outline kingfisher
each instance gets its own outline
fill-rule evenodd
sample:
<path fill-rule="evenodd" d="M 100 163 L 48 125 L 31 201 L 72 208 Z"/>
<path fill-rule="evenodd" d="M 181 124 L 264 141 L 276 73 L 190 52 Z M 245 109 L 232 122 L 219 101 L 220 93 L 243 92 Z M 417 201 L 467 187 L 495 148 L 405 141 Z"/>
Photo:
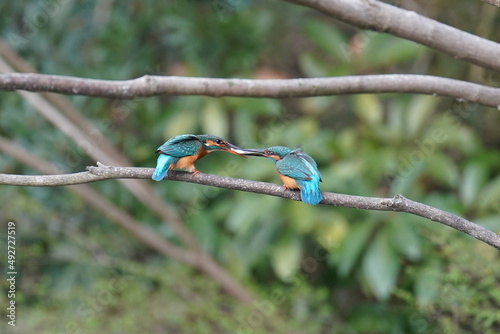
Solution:
<path fill-rule="evenodd" d="M 200 172 L 196 170 L 194 163 L 209 153 L 220 150 L 223 150 L 239 156 L 245 156 L 236 152 L 243 150 L 238 147 L 217 136 L 204 134 L 204 135 L 183 134 L 171 138 L 158 148 L 156 152 L 159 156 L 157 161 L 157 165 L 151 179 L 157 181 L 161 181 L 171 169 L 181 169 L 195 174 Z"/>
<path fill-rule="evenodd" d="M 262 156 L 271 159 L 276 165 L 278 173 L 283 183 L 285 189 L 300 189 L 301 199 L 304 203 L 316 205 L 322 200 L 322 195 L 318 184 L 322 181 L 322 177 L 319 171 L 316 163 L 314 159 L 302 151 L 300 146 L 294 149 L 282 146 L 275 146 L 265 149 L 235 149 L 236 153 L 247 155 Z"/>

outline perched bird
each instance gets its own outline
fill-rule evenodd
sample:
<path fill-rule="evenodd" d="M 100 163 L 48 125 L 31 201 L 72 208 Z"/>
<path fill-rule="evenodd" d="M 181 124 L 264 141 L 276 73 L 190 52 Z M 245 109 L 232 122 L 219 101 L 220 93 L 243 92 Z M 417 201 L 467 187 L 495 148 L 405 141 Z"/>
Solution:
<path fill-rule="evenodd" d="M 322 182 L 321 176 L 316 163 L 313 158 L 306 154 L 298 147 L 293 150 L 287 147 L 279 146 L 276 146 L 265 149 L 235 149 L 236 153 L 247 155 L 261 156 L 269 158 L 276 164 L 277 170 L 280 177 L 283 182 L 285 189 L 300 189 L 301 199 L 304 203 L 316 205 L 322 200 L 322 195 L 319 186 L 319 182 Z"/>
<path fill-rule="evenodd" d="M 236 155 L 243 156 L 237 152 L 240 148 L 226 141 L 219 137 L 211 135 L 201 135 L 186 134 L 176 136 L 171 138 L 158 148 L 156 152 L 160 154 L 157 161 L 157 166 L 151 178 L 156 181 L 161 181 L 170 169 L 180 169 L 194 173 L 198 173 L 194 165 L 197 160 L 214 151 L 223 150 Z"/>

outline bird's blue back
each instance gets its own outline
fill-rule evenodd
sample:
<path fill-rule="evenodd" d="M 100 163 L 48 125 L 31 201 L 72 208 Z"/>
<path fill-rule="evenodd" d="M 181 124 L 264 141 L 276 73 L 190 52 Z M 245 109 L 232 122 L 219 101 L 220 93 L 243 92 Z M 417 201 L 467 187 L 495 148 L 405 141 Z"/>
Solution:
<path fill-rule="evenodd" d="M 321 175 L 319 171 L 316 163 L 313 158 L 308 155 L 297 148 L 278 161 L 276 161 L 276 165 L 279 172 L 283 175 L 288 176 L 294 179 L 306 181 L 307 180 L 314 180 L 317 182 L 321 182 Z"/>
<path fill-rule="evenodd" d="M 171 138 L 158 148 L 157 152 L 174 157 L 179 158 L 186 156 L 194 155 L 198 153 L 199 149 L 204 145 L 195 135 L 189 134 L 183 134 Z"/>
<path fill-rule="evenodd" d="M 319 188 L 319 184 L 322 180 L 322 178 L 316 163 L 313 158 L 301 151 L 299 147 L 288 154 L 278 161 L 275 162 L 279 173 L 292 178 L 296 180 L 297 185 L 301 188 L 301 198 L 304 203 L 311 204 L 317 204 L 323 199 Z"/>
<path fill-rule="evenodd" d="M 157 181 L 161 181 L 166 175 L 171 165 L 175 165 L 179 160 L 180 158 L 197 154 L 203 143 L 195 135 L 189 134 L 183 134 L 171 138 L 157 149 L 157 153 L 160 153 L 157 160 L 157 165 L 151 179 Z"/>

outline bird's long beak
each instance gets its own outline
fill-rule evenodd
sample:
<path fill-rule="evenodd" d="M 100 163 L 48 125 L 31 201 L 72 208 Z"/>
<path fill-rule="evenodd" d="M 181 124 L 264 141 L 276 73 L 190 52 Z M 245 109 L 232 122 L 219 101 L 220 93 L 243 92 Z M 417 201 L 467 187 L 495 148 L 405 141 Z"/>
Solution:
<path fill-rule="evenodd" d="M 228 143 L 229 148 L 223 148 L 224 150 L 228 152 L 242 157 L 247 158 L 246 155 L 252 155 L 249 153 L 245 153 L 250 150 L 247 150 L 243 149 L 234 145 L 230 143 Z"/>
<path fill-rule="evenodd" d="M 247 155 L 254 156 L 265 156 L 264 153 L 265 150 L 261 149 L 242 149 L 231 144 L 230 143 L 231 149 L 234 153 L 235 154 L 243 156 Z"/>

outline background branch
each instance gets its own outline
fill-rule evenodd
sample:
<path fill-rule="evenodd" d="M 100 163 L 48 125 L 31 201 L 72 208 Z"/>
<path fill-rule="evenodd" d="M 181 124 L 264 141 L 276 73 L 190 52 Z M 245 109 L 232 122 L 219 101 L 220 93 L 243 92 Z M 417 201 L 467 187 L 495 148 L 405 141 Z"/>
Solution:
<path fill-rule="evenodd" d="M 283 79 L 255 80 L 247 79 L 229 79 L 165 76 L 151 76 L 147 75 L 136 79 L 120 81 L 82 78 L 64 76 L 29 73 L 9 73 L 0 75 L 0 90 L 25 90 L 35 92 L 51 92 L 74 95 L 81 95 L 107 98 L 128 99 L 164 95 L 204 95 L 217 97 L 226 96 L 273 98 L 308 97 L 344 94 L 377 93 L 388 93 L 392 92 L 436 95 L 462 99 L 478 103 L 495 108 L 500 105 L 500 89 L 464 81 L 427 75 L 395 74 L 352 76 L 321 78 Z"/>
<path fill-rule="evenodd" d="M 105 161 L 110 164 L 125 165 L 132 165 L 126 156 L 115 148 L 97 128 L 78 114 L 74 108 L 68 108 L 71 104 L 59 97 L 52 96 L 49 101 L 44 96 L 23 91 L 17 92 L 27 101 L 43 116 L 57 128 L 79 145 L 89 156 L 97 160 Z M 160 218 L 164 222 L 170 226 L 182 243 L 186 246 L 187 250 L 182 250 L 188 257 L 191 253 L 195 255 L 195 266 L 219 283 L 227 292 L 242 301 L 249 302 L 252 298 L 251 294 L 240 284 L 210 255 L 203 249 L 190 231 L 181 220 L 177 212 L 167 203 L 157 196 L 149 184 L 132 179 L 118 181 L 133 195 Z M 23 59 L 13 52 L 4 44 L 0 43 L 0 55 L 5 57 L 12 63 L 24 70 L 29 67 Z M 13 72 L 12 67 L 0 57 L 0 72 Z M 93 197 L 87 194 L 79 194 L 84 198 L 88 195 L 90 203 L 101 196 Z M 113 204 L 107 201 L 97 201 L 95 205 L 99 207 L 104 203 Z M 54 168 L 44 173 L 61 173 Z M 25 161 L 25 164 L 37 169 L 37 166 Z M 9 141 L 5 139 L 1 142 L 8 146 Z M 158 250 L 163 253 L 164 247 Z M 152 233 L 146 229 L 144 233 Z M 155 249 L 155 244 L 151 245 Z"/>
<path fill-rule="evenodd" d="M 377 198 L 356 196 L 323 192 L 322 204 L 361 209 L 371 210 L 404 212 L 416 215 L 448 226 L 467 234 L 500 250 L 500 236 L 472 222 L 444 211 L 407 199 L 400 194 L 392 198 Z M 98 162 L 98 166 L 87 166 L 88 172 L 62 175 L 36 176 L 0 174 L 0 184 L 5 185 L 28 186 L 57 186 L 72 185 L 79 181 L 83 183 L 94 182 L 99 180 L 125 178 L 142 179 L 150 179 L 154 169 L 150 168 L 118 167 L 104 166 Z M 295 191 L 285 190 L 279 185 L 268 183 L 201 173 L 195 174 L 175 171 L 171 171 L 164 180 L 179 181 L 200 184 L 273 196 L 299 201 L 301 196 Z"/>
<path fill-rule="evenodd" d="M 488 4 L 496 7 L 500 7 L 500 0 L 480 0 Z"/>
<path fill-rule="evenodd" d="M 290 2 L 315 9 L 327 15 L 361 28 L 389 33 L 399 37 L 414 41 L 445 53 L 455 58 L 461 59 L 492 70 L 500 71 L 500 57 L 495 56 L 500 54 L 500 44 L 494 42 L 455 28 L 410 11 L 375 0 L 285 0 Z"/>
<path fill-rule="evenodd" d="M 177 246 L 147 228 L 129 214 L 88 186 L 80 183 L 93 182 L 104 178 L 94 175 L 88 172 L 84 173 L 36 176 L 26 176 L 25 181 L 33 182 L 33 185 L 44 186 L 45 182 L 53 186 L 57 186 L 64 182 L 68 185 L 73 184 L 81 185 L 67 187 L 82 198 L 85 202 L 97 209 L 112 222 L 131 233 L 136 239 L 160 253 L 177 261 L 194 266 L 218 283 L 222 289 L 242 302 L 249 302 L 255 298 L 212 258 L 205 253 L 193 248 Z M 63 173 L 48 162 L 36 156 L 9 140 L 0 136 L 0 151 L 7 155 L 12 157 L 27 166 L 46 174 Z M 0 180 L 7 181 L 13 181 L 13 185 L 21 180 L 23 176 L 17 175 L 0 174 Z M 136 179 L 137 183 L 144 183 Z M 4 185 L 11 184 L 6 181 Z"/>
<path fill-rule="evenodd" d="M 112 145 L 107 143 L 107 139 L 102 135 L 100 131 L 83 120 L 78 123 L 74 122 L 74 117 L 67 117 L 62 110 L 57 108 L 46 100 L 42 95 L 21 91 L 17 92 L 28 102 L 45 118 L 63 133 L 70 138 L 82 148 L 88 155 L 96 160 L 104 161 L 106 164 L 127 165 L 131 165 L 130 161 L 126 158 L 124 154 L 113 148 Z M 132 194 L 147 207 L 157 214 L 161 219 L 169 224 L 180 239 L 190 247 L 201 251 L 197 242 L 181 221 L 176 212 L 160 199 L 154 193 L 147 185 L 139 183 L 133 180 L 127 181 L 121 180 L 120 183 Z M 0 71 L 7 72 L 11 72 L 14 70 L 0 57 Z M 82 122 L 86 124 L 85 131 L 81 127 Z"/>
<path fill-rule="evenodd" d="M 26 234 L 20 248 L 40 245 L 43 252 L 28 252 L 32 265 L 23 277 L 23 289 L 31 298 L 23 303 L 26 316 L 45 328 L 65 326 L 74 319 L 78 327 L 90 327 L 70 313 L 79 303 L 68 303 L 62 294 L 49 306 L 43 300 L 56 287 L 78 284 L 79 272 L 89 277 L 88 290 L 75 292 L 72 300 L 85 299 L 117 275 L 139 277 L 146 283 L 134 288 L 133 294 L 111 291 L 117 305 L 104 305 L 89 324 L 103 328 L 143 328 L 142 314 L 151 315 L 148 328 L 181 331 L 194 323 L 215 331 L 233 327 L 244 331 L 285 333 L 307 328 L 319 332 L 333 323 L 347 330 L 359 329 L 359 322 L 378 311 L 376 327 L 389 328 L 396 321 L 410 331 L 415 327 L 408 315 L 415 311 L 428 319 L 444 291 L 460 274 L 462 286 L 454 301 L 438 307 L 456 329 L 488 327 L 480 321 L 496 307 L 492 299 L 473 312 L 459 306 L 482 296 L 500 274 L 487 265 L 498 256 L 500 195 L 496 192 L 498 161 L 490 159 L 500 139 L 497 134 L 500 100 L 498 80 L 498 45 L 492 42 L 498 23 L 490 5 L 460 0 L 452 10 L 443 10 L 443 0 L 424 7 L 420 1 L 352 0 L 301 0 L 324 13 L 280 2 L 257 7 L 234 1 L 188 2 L 182 5 L 158 3 L 157 10 L 138 6 L 110 10 L 114 0 L 100 0 L 97 6 L 36 5 L 8 7 L 20 19 L 13 27 L 3 23 L 5 46 L 0 38 L 0 85 L 5 85 L 3 133 L 13 140 L 0 137 L 0 150 L 20 162 L 6 158 L 2 173 L 42 175 L 0 175 L 0 182 L 24 186 L 0 186 L 6 205 L 4 217 L 18 221 Z M 327 176 L 323 188 L 349 194 L 388 196 L 400 193 L 421 203 L 403 197 L 375 198 L 325 193 L 322 207 L 302 204 L 297 191 L 285 191 L 276 177 L 276 184 L 201 174 L 172 173 L 171 180 L 203 184 L 211 187 L 168 182 L 157 183 L 150 180 L 152 169 L 124 166 L 154 166 L 151 142 L 186 132 L 216 134 L 247 147 L 306 144 Z M 269 182 L 273 167 L 213 159 L 202 162 L 225 174 Z M 184 308 L 174 323 L 149 311 L 163 305 Z M 135 323 L 120 324 L 121 315 L 137 314 L 137 294 L 146 295 L 151 302 L 143 305 Z M 41 279 L 58 283 L 39 292 L 30 283 Z M 433 74 L 466 81 L 423 75 L 366 75 L 391 72 Z M 452 106 L 456 115 L 441 114 L 453 100 L 474 102 Z M 433 21 L 385 3 L 431 14 Z M 397 297 L 402 284 L 413 287 L 403 302 Z M 356 311 L 341 315 L 315 312 L 340 308 Z M 401 39 L 406 37 L 447 53 L 440 55 L 433 50 Z M 330 16 L 361 23 L 352 29 Z M 338 295 L 340 289 L 349 306 L 327 297 Z M 96 160 L 117 168 L 99 165 L 77 174 Z M 459 27 L 445 31 L 437 20 Z M 82 22 L 92 24 L 94 29 L 66 29 L 82 26 Z M 148 76 L 126 81 L 146 73 L 181 77 Z M 279 80 L 211 79 L 236 77 Z M 118 234 L 109 239 L 106 223 Z M 475 11 L 482 20 L 466 20 Z M 71 76 L 38 75 L 37 71 Z M 298 99 L 307 96 L 332 96 L 327 98 Z M 32 67 L 14 49 L 33 61 Z M 123 17 L 136 18 L 135 27 Z M 387 33 L 371 33 L 359 26 Z M 333 96 L 365 93 L 370 96 Z M 347 291 L 343 286 L 346 280 L 352 281 Z M 116 38 L 118 32 L 133 38 Z M 253 97 L 216 99 L 221 96 Z M 454 228 L 443 228 L 429 219 Z M 212 187 L 247 191 L 242 193 Z M 341 280 L 331 281 L 332 273 Z"/>

